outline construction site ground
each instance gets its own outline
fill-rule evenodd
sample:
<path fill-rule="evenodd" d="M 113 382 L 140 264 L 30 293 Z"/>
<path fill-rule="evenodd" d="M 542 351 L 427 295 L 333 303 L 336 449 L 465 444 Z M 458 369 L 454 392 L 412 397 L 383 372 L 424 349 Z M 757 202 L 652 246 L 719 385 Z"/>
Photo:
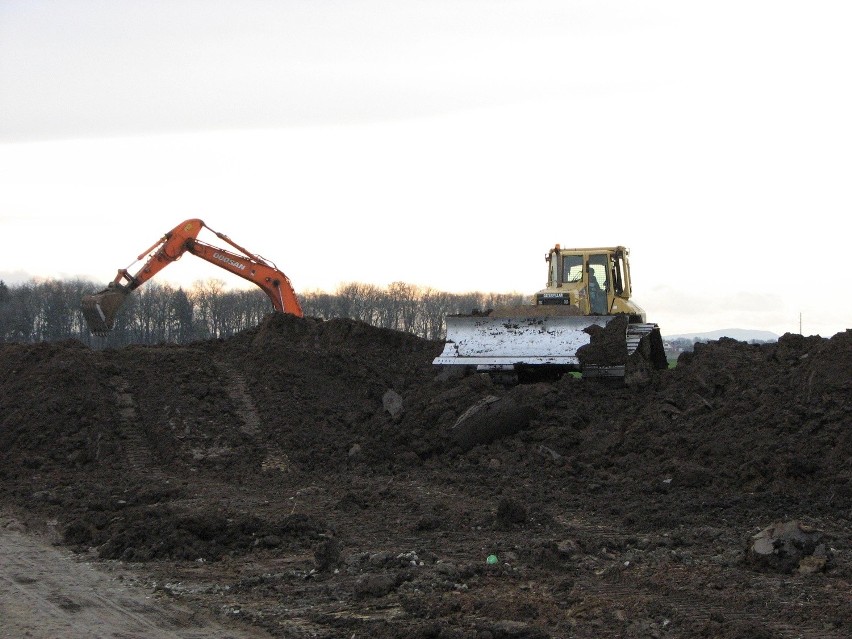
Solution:
<path fill-rule="evenodd" d="M 431 364 L 443 345 L 349 320 L 322 321 L 272 313 L 261 325 L 227 340 L 98 351 L 77 342 L 0 345 L 0 637 L 359 638 L 631 638 L 664 637 L 841 639 L 852 636 L 852 330 L 827 338 L 785 335 L 775 344 L 750 345 L 726 339 L 698 346 L 674 368 L 625 386 L 567 376 L 557 381 L 501 387 L 485 375 L 439 370 Z"/>

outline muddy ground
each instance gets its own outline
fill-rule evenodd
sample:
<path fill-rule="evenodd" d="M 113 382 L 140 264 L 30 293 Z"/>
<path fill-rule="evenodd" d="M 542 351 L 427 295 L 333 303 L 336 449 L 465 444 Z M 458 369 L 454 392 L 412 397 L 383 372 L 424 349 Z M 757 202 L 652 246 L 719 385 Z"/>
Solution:
<path fill-rule="evenodd" d="M 579 637 L 839 638 L 852 636 L 852 330 L 829 339 L 786 335 L 776 344 L 750 345 L 726 339 L 701 346 L 643 384 L 619 387 L 572 378 L 506 388 L 481 375 L 442 375 L 430 364 L 442 345 L 346 320 L 319 321 L 274 314 L 263 325 L 227 340 L 97 351 L 76 342 L 0 345 L 0 519 L 7 533 L 45 542 L 143 591 L 152 604 L 189 610 L 182 623 L 200 636 L 214 623 L 237 637 L 510 638 Z M 81 615 L 87 604 L 72 591 L 63 595 L 67 615 Z M 40 577 L 5 574 L 3 594 Z"/>

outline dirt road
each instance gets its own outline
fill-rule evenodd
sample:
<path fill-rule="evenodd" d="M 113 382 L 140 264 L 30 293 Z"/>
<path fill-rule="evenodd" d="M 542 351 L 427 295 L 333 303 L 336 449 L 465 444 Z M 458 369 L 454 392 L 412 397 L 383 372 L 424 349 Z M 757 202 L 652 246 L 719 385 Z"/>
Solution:
<path fill-rule="evenodd" d="M 23 533 L 15 522 L 6 520 L 5 527 L 0 529 L 0 634 L 3 639 L 102 639 L 129 638 L 166 639 L 258 639 L 266 634 L 227 629 L 200 613 L 153 594 L 151 589 L 136 585 L 133 578 L 118 567 L 114 573 L 106 572 L 104 562 L 92 563 L 68 551 L 59 549 L 34 536 Z"/>

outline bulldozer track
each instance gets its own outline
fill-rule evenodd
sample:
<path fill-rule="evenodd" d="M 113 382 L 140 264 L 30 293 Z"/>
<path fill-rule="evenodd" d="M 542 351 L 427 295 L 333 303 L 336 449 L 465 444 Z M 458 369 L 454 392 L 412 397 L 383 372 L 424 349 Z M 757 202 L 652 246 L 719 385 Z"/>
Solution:
<path fill-rule="evenodd" d="M 647 324 L 629 324 L 627 330 L 627 354 L 632 355 L 637 349 L 643 338 L 649 335 L 657 328 L 656 324 L 645 323 Z"/>

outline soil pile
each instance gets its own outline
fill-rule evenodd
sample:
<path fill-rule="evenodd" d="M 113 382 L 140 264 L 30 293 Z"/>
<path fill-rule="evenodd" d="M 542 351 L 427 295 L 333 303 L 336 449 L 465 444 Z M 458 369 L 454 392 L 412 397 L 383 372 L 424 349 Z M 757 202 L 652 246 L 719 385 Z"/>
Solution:
<path fill-rule="evenodd" d="M 573 378 L 504 388 L 483 375 L 438 371 L 430 364 L 443 345 L 347 320 L 325 321 L 272 314 L 258 327 L 228 340 L 96 351 L 74 342 L 0 346 L 0 504 L 35 531 L 45 530 L 76 551 L 134 567 L 143 581 L 235 626 L 250 625 L 280 637 L 744 637 L 846 637 L 852 630 L 852 552 L 851 330 L 829 339 L 786 335 L 776 344 L 750 345 L 726 339 L 704 345 L 643 384 L 620 387 Z M 807 530 L 808 546 L 762 537 L 760 557 L 751 548 L 758 533 L 781 521 L 773 530 Z"/>

